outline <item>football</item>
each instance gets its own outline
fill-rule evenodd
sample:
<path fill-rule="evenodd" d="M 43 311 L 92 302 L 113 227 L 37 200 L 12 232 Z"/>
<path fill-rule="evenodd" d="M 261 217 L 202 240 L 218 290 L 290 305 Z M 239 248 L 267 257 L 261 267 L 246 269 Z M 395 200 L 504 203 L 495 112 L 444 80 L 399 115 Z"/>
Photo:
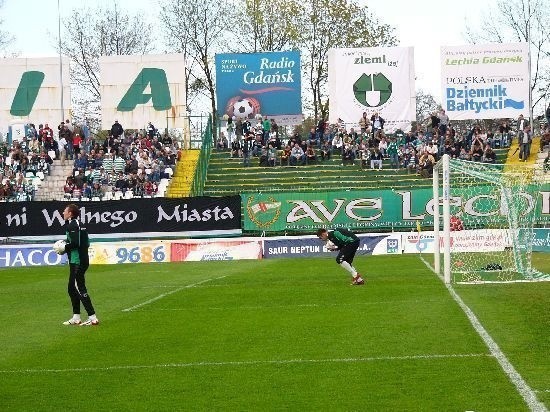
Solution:
<path fill-rule="evenodd" d="M 66 240 L 59 240 L 55 242 L 52 248 L 56 253 L 60 255 L 65 253 Z"/>
<path fill-rule="evenodd" d="M 450 219 L 450 230 L 453 231 L 460 231 L 464 230 L 463 222 L 462 221 L 459 217 L 455 216 L 451 216 Z"/>
<path fill-rule="evenodd" d="M 325 244 L 325 246 L 327 249 L 332 251 L 337 250 L 337 246 L 332 242 L 333 241 L 327 240 Z"/>

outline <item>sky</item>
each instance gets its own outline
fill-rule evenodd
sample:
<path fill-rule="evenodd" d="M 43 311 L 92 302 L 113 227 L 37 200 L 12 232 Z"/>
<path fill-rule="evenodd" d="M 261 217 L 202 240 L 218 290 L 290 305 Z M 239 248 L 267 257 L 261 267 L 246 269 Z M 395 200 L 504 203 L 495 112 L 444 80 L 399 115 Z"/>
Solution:
<path fill-rule="evenodd" d="M 380 21 L 395 27 L 400 46 L 413 46 L 415 57 L 416 89 L 432 94 L 439 102 L 441 93 L 440 70 L 440 47 L 467 44 L 464 34 L 467 23 L 476 25 L 481 14 L 497 4 L 495 0 L 359 0 L 360 4 L 367 5 Z M 87 6 L 95 8 L 98 4 L 104 7 L 112 7 L 112 0 L 4 0 L 4 5 L 0 10 L 0 16 L 4 21 L 3 30 L 12 34 L 16 40 L 11 49 L 18 52 L 20 57 L 32 57 L 57 56 L 58 15 L 65 19 L 69 17 L 72 9 Z M 120 7 L 131 12 L 142 12 L 145 17 L 151 19 L 157 14 L 158 0 L 117 0 Z M 162 39 L 159 39 L 157 46 L 162 51 Z M 58 1 L 60 6 L 58 14 Z"/>

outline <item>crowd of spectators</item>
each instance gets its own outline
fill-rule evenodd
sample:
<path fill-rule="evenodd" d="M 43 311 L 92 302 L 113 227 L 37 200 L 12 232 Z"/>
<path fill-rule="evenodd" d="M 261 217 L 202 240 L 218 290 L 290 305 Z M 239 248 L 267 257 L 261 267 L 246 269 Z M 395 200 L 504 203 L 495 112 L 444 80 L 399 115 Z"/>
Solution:
<path fill-rule="evenodd" d="M 115 121 L 107 138 L 100 142 L 95 137 L 82 141 L 79 150 L 73 152 L 73 172 L 67 177 L 63 190 L 67 198 L 76 199 L 102 199 L 106 194 L 115 195 L 119 194 L 125 197 L 149 197 L 157 195 L 161 179 L 171 179 L 177 158 L 178 152 L 171 137 L 167 135 L 161 136 L 156 128 L 149 122 L 146 129 L 138 131 L 125 131 L 119 122 Z M 61 153 L 62 162 L 65 158 Z M 69 152 L 65 153 L 71 159 Z"/>
<path fill-rule="evenodd" d="M 338 153 L 342 165 L 356 164 L 365 169 L 381 169 L 386 162 L 393 169 L 405 169 L 410 173 L 417 173 L 425 177 L 430 177 L 436 162 L 443 154 L 447 154 L 452 158 L 485 163 L 497 163 L 496 149 L 509 147 L 515 137 L 520 146 L 520 159 L 526 159 L 529 155 L 532 136 L 528 121 L 521 116 L 516 122 L 513 129 L 509 120 L 502 120 L 494 130 L 486 130 L 478 125 L 464 132 L 460 133 L 455 130 L 444 110 L 432 113 L 425 125 L 418 125 L 416 130 L 405 132 L 398 130 L 391 134 L 386 134 L 384 128 L 385 120 L 376 113 L 369 117 L 365 112 L 359 120 L 359 128 L 349 127 L 340 119 L 333 125 L 322 120 L 304 136 L 296 133 L 285 142 L 280 139 L 277 126 L 273 121 L 259 120 L 253 126 L 250 120 L 238 120 L 242 125 L 240 134 L 228 124 L 227 133 L 221 132 L 216 143 L 217 150 L 229 150 L 231 157 L 242 158 L 244 166 L 249 166 L 252 158 L 257 158 L 259 166 L 287 165 L 291 166 L 308 164 L 329 160 Z"/>
<path fill-rule="evenodd" d="M 35 179 L 43 180 L 51 171 L 54 159 L 60 159 L 62 165 L 72 164 L 72 172 L 66 178 L 63 190 L 67 198 L 76 199 L 103 198 L 106 193 L 141 196 L 154 196 L 158 193 L 159 182 L 172 176 L 178 153 L 173 141 L 168 135 L 161 136 L 150 122 L 146 129 L 138 131 L 124 131 L 123 127 L 115 120 L 107 139 L 100 139 L 85 127 L 72 125 L 68 120 L 59 124 L 56 134 L 47 124 L 41 125 L 37 128 L 32 124 L 27 125 L 25 138 L 15 141 L 9 145 L 4 141 L 0 146 L 0 200 L 14 201 L 33 200 L 35 193 Z"/>

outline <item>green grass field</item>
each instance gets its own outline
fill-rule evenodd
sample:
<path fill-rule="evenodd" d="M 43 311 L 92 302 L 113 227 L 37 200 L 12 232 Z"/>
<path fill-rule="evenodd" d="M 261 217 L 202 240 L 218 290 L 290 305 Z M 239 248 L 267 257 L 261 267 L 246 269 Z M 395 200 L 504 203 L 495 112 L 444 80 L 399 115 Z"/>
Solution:
<path fill-rule="evenodd" d="M 86 280 L 101 322 L 99 327 L 61 326 L 72 315 L 66 290 L 67 266 L 0 270 L 0 411 L 63 411 L 68 410 L 143 411 L 205 410 L 254 411 L 288 410 L 303 411 L 528 411 L 529 407 L 442 282 L 415 256 L 378 256 L 357 258 L 354 265 L 368 277 L 364 287 L 350 287 L 347 275 L 331 258 L 137 265 L 91 266 Z M 550 282 L 526 284 L 458 285 L 454 287 L 544 406 L 550 408 Z M 550 272 L 548 255 L 535 255 L 538 268 Z"/>

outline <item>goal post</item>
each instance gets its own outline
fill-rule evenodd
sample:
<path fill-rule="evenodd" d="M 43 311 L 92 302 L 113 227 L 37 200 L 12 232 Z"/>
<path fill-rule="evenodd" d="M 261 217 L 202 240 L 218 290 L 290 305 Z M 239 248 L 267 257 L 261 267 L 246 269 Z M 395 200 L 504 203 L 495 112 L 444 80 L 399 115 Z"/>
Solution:
<path fill-rule="evenodd" d="M 434 222 L 434 269 L 437 274 L 442 276 L 446 283 L 457 282 L 483 282 L 545 280 L 550 279 L 550 275 L 542 273 L 531 266 L 533 230 L 536 222 L 536 217 L 540 215 L 540 191 L 541 181 L 531 165 L 510 166 L 458 160 L 444 155 L 435 166 L 433 174 Z"/>

